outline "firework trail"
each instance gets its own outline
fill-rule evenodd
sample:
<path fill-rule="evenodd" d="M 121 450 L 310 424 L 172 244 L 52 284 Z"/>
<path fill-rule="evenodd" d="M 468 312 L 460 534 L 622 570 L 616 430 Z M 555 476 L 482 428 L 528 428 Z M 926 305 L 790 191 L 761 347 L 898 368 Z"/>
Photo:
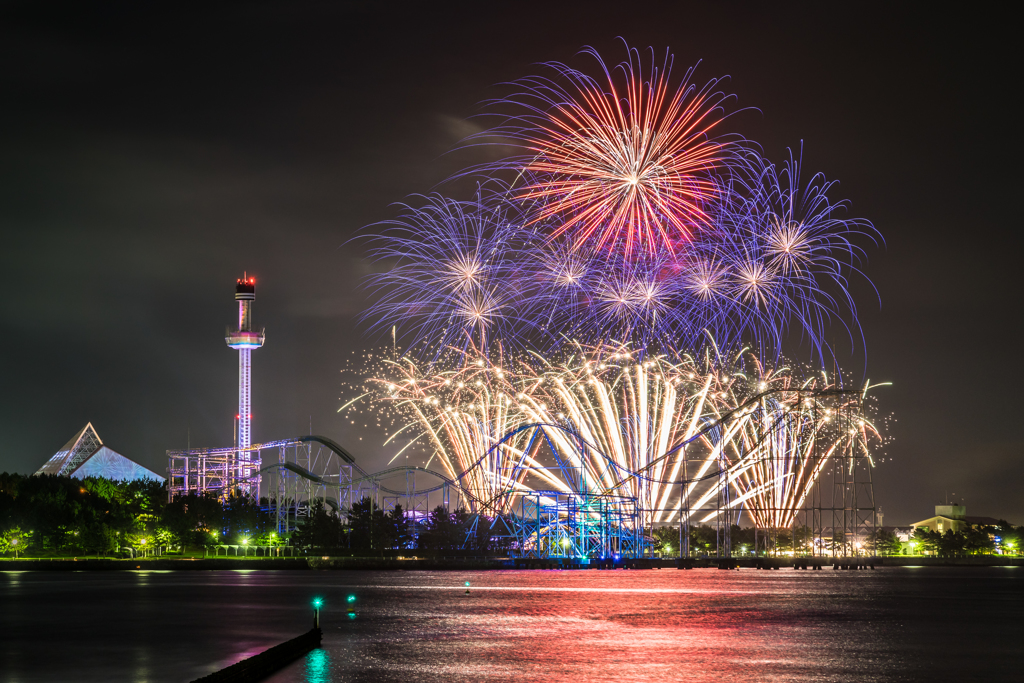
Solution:
<path fill-rule="evenodd" d="M 492 511 L 505 511 L 508 507 L 509 488 L 516 488 L 520 483 L 503 477 L 509 463 L 532 457 L 526 450 L 525 438 L 500 440 L 525 422 L 525 416 L 519 408 L 513 376 L 499 363 L 494 363 L 472 347 L 468 350 L 450 348 L 437 362 L 419 363 L 409 357 L 384 360 L 379 373 L 366 382 L 367 389 L 383 404 L 406 421 L 388 441 L 403 433 L 408 441 L 406 448 L 419 441 L 421 448 L 432 454 L 426 465 L 436 459 L 447 477 L 460 480 L 461 485 L 470 495 L 473 509 L 482 501 Z"/>
<path fill-rule="evenodd" d="M 638 524 L 667 523 L 677 519 L 686 495 L 687 518 L 698 514 L 702 523 L 720 514 L 724 487 L 729 489 L 730 507 L 746 510 L 757 525 L 767 528 L 786 527 L 832 456 L 846 447 L 867 449 L 867 442 L 879 434 L 862 410 L 862 393 L 828 394 L 837 388 L 820 376 L 800 381 L 789 368 L 766 368 L 753 353 L 726 363 L 709 355 L 699 361 L 687 356 L 667 355 L 638 359 L 638 353 L 624 345 L 585 349 L 580 345 L 562 361 L 523 362 L 506 358 L 489 359 L 477 350 L 451 349 L 441 363 L 419 363 L 408 357 L 386 361 L 367 383 L 376 400 L 402 416 L 405 423 L 395 432 L 432 454 L 448 477 L 459 480 L 473 509 L 482 506 L 491 514 L 509 513 L 520 496 L 535 491 L 552 491 L 582 498 L 609 495 L 632 500 Z M 543 424 L 543 438 L 523 427 Z"/>
<path fill-rule="evenodd" d="M 512 112 L 506 121 L 480 137 L 514 141 L 524 153 L 488 168 L 490 172 L 512 169 L 522 179 L 514 191 L 515 198 L 531 207 L 530 224 L 548 224 L 551 239 L 566 237 L 574 250 L 609 250 L 631 255 L 664 251 L 673 253 L 711 223 L 704 205 L 719 194 L 717 175 L 737 163 L 734 147 L 739 147 L 740 139 L 719 134 L 728 95 L 718 90 L 720 80 L 712 80 L 700 88 L 693 84 L 694 68 L 689 69 L 678 83 L 672 78 L 673 58 L 668 52 L 659 66 L 653 55 L 646 66 L 637 49 L 627 49 L 628 59 L 610 68 L 595 50 L 586 47 L 582 52 L 596 62 L 597 78 L 558 62 L 545 65 L 553 76 L 530 76 L 514 83 L 517 92 L 494 105 Z"/>
<path fill-rule="evenodd" d="M 720 395 L 721 400 L 709 405 L 713 411 L 726 411 L 715 416 L 716 421 L 732 414 L 730 437 L 721 439 L 721 447 L 715 455 L 730 491 L 730 503 L 714 502 L 711 514 L 700 514 L 721 491 L 708 491 L 691 499 L 691 516 L 698 515 L 698 522 L 710 521 L 730 507 L 745 510 L 757 527 L 774 529 L 790 527 L 818 478 L 839 455 L 854 450 L 861 451 L 873 467 L 869 445 L 883 443 L 882 435 L 871 417 L 871 407 L 866 404 L 871 390 L 878 386 L 867 383 L 859 390 L 850 389 L 823 373 L 802 377 L 788 367 L 767 367 L 754 353 L 743 353 L 732 361 L 730 374 L 733 379 Z M 714 465 L 708 457 L 695 473 L 699 479 Z M 686 495 L 694 494 L 694 486 L 690 483 Z M 676 515 L 670 511 L 665 520 L 671 521 Z"/>

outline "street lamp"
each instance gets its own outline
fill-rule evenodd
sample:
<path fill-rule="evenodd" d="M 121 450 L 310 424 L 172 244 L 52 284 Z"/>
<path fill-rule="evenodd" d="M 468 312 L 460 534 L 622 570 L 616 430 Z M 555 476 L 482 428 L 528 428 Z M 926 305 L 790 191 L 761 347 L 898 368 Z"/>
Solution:
<path fill-rule="evenodd" d="M 11 545 L 14 547 L 16 559 L 18 558 L 18 549 L 17 547 L 19 539 L 15 538 L 11 540 Z"/>
<path fill-rule="evenodd" d="M 315 598 L 312 603 L 314 608 L 314 621 L 313 625 L 314 629 L 320 629 L 320 609 L 323 602 L 321 598 Z"/>

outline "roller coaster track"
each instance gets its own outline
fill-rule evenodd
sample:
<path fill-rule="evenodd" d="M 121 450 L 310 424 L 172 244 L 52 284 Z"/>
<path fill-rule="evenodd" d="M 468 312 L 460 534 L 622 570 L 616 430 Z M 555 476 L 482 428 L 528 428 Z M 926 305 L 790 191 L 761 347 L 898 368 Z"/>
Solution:
<path fill-rule="evenodd" d="M 426 474 L 442 481 L 438 484 L 427 488 L 418 488 L 411 492 L 397 490 L 377 484 L 377 488 L 382 492 L 395 496 L 422 495 L 436 492 L 446 486 L 456 488 L 469 499 L 478 500 L 478 498 L 460 484 L 461 476 L 454 480 L 444 474 L 418 466 L 400 466 L 373 473 L 366 472 L 356 461 L 354 456 L 334 440 L 320 435 L 306 435 L 297 437 L 252 445 L 249 451 L 259 451 L 285 447 L 299 443 L 316 443 L 328 449 L 359 473 L 360 477 L 353 479 L 349 485 L 355 485 L 365 482 L 376 482 L 383 478 L 408 472 L 417 472 Z M 337 482 L 330 481 L 295 463 L 286 462 L 269 464 L 239 480 L 250 480 L 266 474 L 284 469 L 312 482 L 327 486 L 338 486 Z M 232 453 L 235 449 L 206 449 L 204 453 L 212 454 L 221 452 Z M 333 509 L 340 509 L 336 500 L 327 500 Z"/>
<path fill-rule="evenodd" d="M 528 430 L 538 430 L 550 441 L 544 430 L 554 430 L 563 432 L 578 445 L 581 451 L 586 450 L 605 460 L 612 469 L 621 470 L 622 484 L 632 478 L 653 480 L 648 474 L 655 464 L 728 422 L 756 402 L 774 393 L 788 393 L 824 395 L 859 394 L 860 390 L 831 390 L 807 392 L 792 389 L 762 391 L 733 410 L 708 423 L 690 438 L 678 443 L 640 470 L 633 472 L 624 469 L 610 457 L 568 425 L 538 422 L 520 426 L 506 434 L 496 442 L 470 467 L 454 478 L 436 471 L 416 466 L 402 466 L 371 473 L 363 469 L 349 451 L 332 439 L 318 435 L 307 435 L 253 445 L 249 451 L 259 451 L 304 444 L 316 443 L 332 452 L 342 461 L 353 468 L 360 476 L 351 480 L 346 486 L 352 486 L 371 481 L 379 491 L 395 496 L 426 495 L 448 487 L 455 489 L 468 500 L 476 502 L 484 509 L 492 509 L 495 501 L 482 499 L 462 484 L 463 478 L 495 451 L 519 433 Z M 248 480 L 276 471 L 286 470 L 311 482 L 330 487 L 337 487 L 340 483 L 330 481 L 295 463 L 270 463 L 240 480 Z M 409 472 L 426 474 L 441 482 L 435 485 L 410 491 L 402 491 L 383 486 L 379 482 L 383 479 Z M 234 453 L 232 448 L 195 450 L 191 452 L 211 455 Z M 718 477 L 718 472 L 702 477 L 670 482 L 674 484 L 686 484 Z M 337 500 L 327 499 L 326 503 L 336 510 L 341 509 Z"/>

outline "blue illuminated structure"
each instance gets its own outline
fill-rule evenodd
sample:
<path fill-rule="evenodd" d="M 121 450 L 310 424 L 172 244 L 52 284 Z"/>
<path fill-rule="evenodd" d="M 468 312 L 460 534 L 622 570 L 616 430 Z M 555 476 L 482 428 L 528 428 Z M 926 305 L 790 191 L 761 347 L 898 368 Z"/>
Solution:
<path fill-rule="evenodd" d="M 91 423 L 90 422 L 78 432 L 35 473 L 68 476 L 80 479 L 91 477 L 98 477 L 118 481 L 129 481 L 142 480 L 163 481 L 164 478 L 104 445 Z"/>

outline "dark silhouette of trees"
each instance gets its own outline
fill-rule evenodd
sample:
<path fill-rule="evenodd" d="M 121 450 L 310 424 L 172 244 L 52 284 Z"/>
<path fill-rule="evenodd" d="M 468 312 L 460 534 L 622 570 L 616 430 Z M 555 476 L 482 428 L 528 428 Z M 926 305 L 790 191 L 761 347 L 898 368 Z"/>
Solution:
<path fill-rule="evenodd" d="M 260 505 L 246 496 L 232 494 L 222 504 L 222 516 L 221 520 L 222 542 L 226 544 L 241 544 L 244 539 L 253 539 L 258 536 L 268 533 L 273 527 L 274 521 L 269 513 L 263 510 Z"/>
<path fill-rule="evenodd" d="M 868 545 L 877 555 L 897 555 L 901 553 L 902 548 L 902 544 L 896 535 L 892 532 L 885 529 L 877 529 Z"/>
<path fill-rule="evenodd" d="M 310 507 L 308 517 L 301 523 L 291 537 L 292 544 L 298 547 L 321 549 L 335 549 L 343 546 L 345 541 L 345 527 L 340 517 L 328 510 L 323 500 L 316 499 Z"/>
<path fill-rule="evenodd" d="M 50 475 L 28 476 L 3 473 L 0 477 L 0 533 L 16 527 L 26 534 L 19 552 L 32 554 L 67 553 L 106 554 L 131 543 L 131 539 L 141 534 L 155 535 L 159 530 L 159 521 L 166 499 L 166 490 L 162 483 L 149 481 L 117 482 L 95 478 L 80 479 Z"/>
<path fill-rule="evenodd" d="M 941 533 L 922 527 L 915 529 L 913 539 L 920 550 L 943 557 L 956 557 L 971 554 L 985 554 L 993 552 L 995 548 L 994 536 L 994 527 L 976 525 L 968 527 L 962 531 L 955 532 L 951 529 Z"/>
<path fill-rule="evenodd" d="M 408 548 L 411 544 L 412 539 L 409 528 L 409 523 L 405 516 L 405 512 L 401 505 L 396 504 L 394 508 L 385 515 L 383 542 L 385 548 L 399 550 Z"/>
<path fill-rule="evenodd" d="M 184 547 L 202 547 L 224 542 L 234 542 L 234 538 L 229 540 L 224 532 L 225 525 L 223 508 L 219 500 L 211 494 L 205 495 L 194 493 L 176 498 L 166 505 L 160 520 L 176 543 Z"/>
<path fill-rule="evenodd" d="M 164 484 L 148 481 L 119 482 L 96 478 L 78 479 L 48 475 L 34 476 L 0 473 L 0 553 L 13 557 L 15 546 L 20 556 L 106 554 L 133 546 L 135 551 L 169 545 L 196 548 L 218 543 L 241 544 L 244 538 L 251 544 L 268 542 L 276 530 L 273 517 L 267 510 L 272 501 L 255 502 L 244 496 L 217 497 L 189 494 L 168 502 Z M 411 517 L 400 505 L 385 513 L 369 497 L 354 503 L 346 518 L 316 500 L 292 537 L 293 545 L 332 551 L 345 548 L 357 553 L 398 552 L 412 548 L 441 553 L 459 551 L 492 554 L 507 552 L 515 542 L 512 525 L 500 516 L 492 518 L 460 508 L 451 512 L 439 506 L 423 517 Z M 957 532 L 938 533 L 922 527 L 912 537 L 918 551 L 946 557 L 999 553 L 1019 555 L 1024 547 L 1024 529 L 1001 520 L 992 526 L 974 525 Z M 811 530 L 805 528 L 775 532 L 758 531 L 761 548 L 781 553 L 792 548 L 795 536 L 797 553 L 807 549 Z M 713 555 L 724 541 L 715 525 L 690 526 L 690 550 L 696 555 Z M 890 531 L 879 529 L 865 543 L 865 550 L 883 555 L 900 553 L 902 545 Z M 733 525 L 729 531 L 734 552 L 755 551 L 754 529 Z M 671 554 L 678 552 L 679 527 L 662 527 L 652 530 L 656 549 L 671 548 Z"/>
<path fill-rule="evenodd" d="M 442 506 L 438 506 L 428 514 L 427 518 L 421 523 L 421 528 L 418 547 L 425 550 L 440 551 L 462 549 L 466 541 L 466 534 L 469 517 L 464 507 L 450 513 Z"/>
<path fill-rule="evenodd" d="M 386 513 L 378 507 L 372 499 L 365 497 L 352 506 L 349 515 L 349 538 L 351 550 L 358 551 L 402 550 L 409 547 L 411 543 L 409 524 L 401 505 L 396 505 L 394 509 Z"/>

